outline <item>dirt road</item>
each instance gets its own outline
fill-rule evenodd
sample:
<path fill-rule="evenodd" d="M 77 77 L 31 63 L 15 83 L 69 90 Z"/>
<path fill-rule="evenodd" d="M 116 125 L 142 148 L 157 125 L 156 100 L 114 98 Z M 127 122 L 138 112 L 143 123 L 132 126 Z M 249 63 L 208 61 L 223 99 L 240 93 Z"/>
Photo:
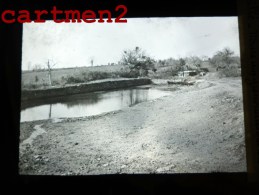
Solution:
<path fill-rule="evenodd" d="M 239 172 L 246 171 L 243 112 L 241 78 L 230 78 L 214 79 L 205 77 L 192 86 L 185 86 L 169 95 L 152 101 L 144 102 L 122 110 L 93 117 L 71 119 L 28 122 L 21 123 L 20 150 L 20 174 L 70 175 L 81 174 L 91 174 L 140 173 L 192 173 L 215 172 Z M 167 85 L 160 84 L 153 87 L 168 89 Z"/>

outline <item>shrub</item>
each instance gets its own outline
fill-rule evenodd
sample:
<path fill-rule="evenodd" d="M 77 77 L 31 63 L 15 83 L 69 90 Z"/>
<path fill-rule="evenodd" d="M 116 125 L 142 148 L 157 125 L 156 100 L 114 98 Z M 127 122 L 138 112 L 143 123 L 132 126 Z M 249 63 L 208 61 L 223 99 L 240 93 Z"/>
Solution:
<path fill-rule="evenodd" d="M 77 77 L 70 76 L 65 78 L 66 84 L 80 83 L 84 81 L 83 80 Z"/>
<path fill-rule="evenodd" d="M 106 72 L 97 71 L 94 71 L 90 72 L 83 72 L 79 75 L 77 77 L 73 76 L 66 77 L 62 77 L 62 80 L 67 84 L 82 83 L 95 80 L 107 79 L 108 78 L 113 78 L 117 77 L 118 74 L 113 72 L 108 73 Z"/>
<path fill-rule="evenodd" d="M 157 79 L 161 78 L 164 79 L 171 78 L 173 76 L 177 76 L 178 74 L 178 70 L 174 69 L 176 68 L 172 66 L 166 66 L 168 67 L 163 67 L 158 69 L 155 73 L 150 75 L 153 78 L 157 78 Z"/>
<path fill-rule="evenodd" d="M 39 86 L 33 83 L 28 83 L 30 84 L 26 84 L 22 85 L 22 88 L 25 89 L 30 89 L 28 90 L 33 89 L 37 89 L 38 87 Z"/>
<path fill-rule="evenodd" d="M 126 78 L 137 78 L 139 76 L 139 72 L 137 71 L 131 70 L 133 71 L 123 71 L 118 73 L 119 77 Z"/>
<path fill-rule="evenodd" d="M 237 77 L 241 76 L 241 69 L 237 67 L 231 67 L 229 68 L 221 69 L 220 72 L 221 75 L 227 77 Z"/>
<path fill-rule="evenodd" d="M 94 71 L 95 72 L 90 72 L 89 71 L 87 80 L 91 81 L 92 80 L 98 80 L 102 79 L 111 78 L 112 76 L 113 75 L 106 72 Z"/>
<path fill-rule="evenodd" d="M 228 48 L 224 48 L 223 50 L 219 51 L 209 60 L 210 64 L 211 64 L 217 68 L 217 71 L 221 69 L 225 70 L 227 69 L 231 69 L 231 66 L 234 64 L 238 66 L 236 67 L 240 67 L 240 57 L 236 56 L 234 56 L 234 52 Z M 229 70 L 230 72 L 235 70 Z"/>
<path fill-rule="evenodd" d="M 51 83 L 54 85 L 60 85 L 60 82 L 56 80 L 55 80 Z"/>
<path fill-rule="evenodd" d="M 200 68 L 200 71 L 207 72 L 209 72 L 209 69 L 207 68 Z"/>
<path fill-rule="evenodd" d="M 39 80 L 38 76 L 36 74 L 35 78 L 35 82 L 38 82 Z"/>
<path fill-rule="evenodd" d="M 241 76 L 241 71 L 237 68 L 231 68 L 233 69 L 229 69 L 224 71 L 224 75 L 227 77 L 237 77 Z"/>
<path fill-rule="evenodd" d="M 45 82 L 41 85 L 43 85 L 43 88 L 45 88 L 49 87 L 49 84 Z"/>

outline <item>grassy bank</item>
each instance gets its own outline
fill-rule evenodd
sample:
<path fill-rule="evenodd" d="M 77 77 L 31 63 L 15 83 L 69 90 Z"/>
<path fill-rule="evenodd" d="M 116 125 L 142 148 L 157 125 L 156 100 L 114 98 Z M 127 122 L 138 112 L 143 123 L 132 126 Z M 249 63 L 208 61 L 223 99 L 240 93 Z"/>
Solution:
<path fill-rule="evenodd" d="M 53 69 L 52 74 L 51 72 L 52 78 L 52 84 L 55 86 L 65 86 L 66 84 L 81 83 L 94 80 L 97 80 L 109 78 L 116 78 L 120 77 L 120 73 L 122 72 L 122 66 L 116 65 L 105 65 L 105 66 L 83 67 L 69 68 L 57 69 Z M 48 88 L 49 84 L 48 70 L 40 70 L 38 71 L 24 71 L 22 74 L 22 89 L 41 89 Z"/>

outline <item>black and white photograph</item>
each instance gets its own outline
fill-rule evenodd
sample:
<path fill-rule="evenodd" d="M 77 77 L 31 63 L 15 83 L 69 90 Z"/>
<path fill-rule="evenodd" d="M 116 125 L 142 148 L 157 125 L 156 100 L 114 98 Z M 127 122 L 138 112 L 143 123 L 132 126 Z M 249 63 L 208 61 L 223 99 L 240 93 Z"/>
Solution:
<path fill-rule="evenodd" d="M 167 174 L 190 173 L 247 172 L 246 153 L 240 51 L 238 17 L 151 17 L 149 18 L 127 18 L 127 23 L 64 23 L 60 24 L 50 21 L 43 23 L 23 23 L 20 128 L 19 157 L 19 175 L 88 175 L 133 174 Z"/>

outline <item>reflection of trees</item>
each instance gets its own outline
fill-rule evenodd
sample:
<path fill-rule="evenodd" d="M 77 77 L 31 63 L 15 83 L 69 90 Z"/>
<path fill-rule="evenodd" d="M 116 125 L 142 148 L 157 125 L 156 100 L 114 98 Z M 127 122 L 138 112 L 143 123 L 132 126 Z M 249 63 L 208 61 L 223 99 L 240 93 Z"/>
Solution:
<path fill-rule="evenodd" d="M 124 104 L 123 105 L 124 96 L 124 90 L 122 90 L 120 94 L 121 108 Z"/>
<path fill-rule="evenodd" d="M 90 93 L 86 95 L 80 95 L 76 97 L 72 98 L 69 99 L 72 101 L 68 101 L 67 100 L 66 105 L 68 108 L 78 105 L 90 105 L 95 104 L 102 99 L 102 93 Z"/>
<path fill-rule="evenodd" d="M 117 98 L 120 97 L 117 100 L 121 102 L 121 107 L 134 105 L 144 101 L 148 100 L 149 96 L 149 90 L 147 89 L 127 89 L 125 90 L 119 90 L 115 92 L 110 94 L 106 92 L 93 93 L 83 94 L 79 94 L 75 95 L 52 98 L 51 98 L 40 100 L 36 100 L 32 101 L 22 102 L 21 107 L 22 110 L 33 107 L 43 105 L 49 105 L 49 118 L 51 118 L 52 112 L 52 104 L 55 104 L 60 103 L 66 106 L 68 107 L 66 108 L 71 108 L 75 106 L 81 106 L 92 105 L 96 104 L 105 98 L 110 99 L 111 99 L 117 96 Z"/>
<path fill-rule="evenodd" d="M 130 105 L 133 105 L 134 104 L 133 100 L 134 100 L 133 94 L 133 90 L 130 90 L 129 95 L 130 101 Z"/>
<path fill-rule="evenodd" d="M 81 94 L 66 96 L 52 98 L 48 98 L 35 100 L 25 101 L 21 102 L 21 110 L 26 110 L 24 109 L 31 108 L 37 106 L 44 105 L 60 103 L 65 104 L 69 107 L 67 108 L 77 105 L 82 104 L 84 105 L 93 104 L 97 103 L 101 98 L 102 100 L 102 94 L 100 93 L 89 93 L 87 94 Z"/>
<path fill-rule="evenodd" d="M 50 104 L 49 111 L 49 119 L 51 119 L 52 106 L 52 104 Z"/>
<path fill-rule="evenodd" d="M 134 104 L 138 104 L 139 103 L 147 100 L 148 98 L 148 89 L 139 89 L 141 90 L 136 90 L 136 97 L 135 95 L 136 98 Z"/>
<path fill-rule="evenodd" d="M 131 89 L 129 92 L 129 101 L 130 105 L 134 105 L 147 100 L 148 98 L 148 90 L 144 89 Z"/>
<path fill-rule="evenodd" d="M 23 110 L 34 107 L 49 104 L 54 103 L 56 103 L 52 101 L 54 100 L 43 99 L 39 99 L 41 100 L 33 100 L 25 101 L 21 102 L 21 110 Z"/>
<path fill-rule="evenodd" d="M 147 90 L 146 90 L 140 89 L 142 90 L 136 90 L 136 94 L 135 98 L 136 96 L 134 104 L 137 104 L 145 100 L 146 100 L 146 98 Z"/>

